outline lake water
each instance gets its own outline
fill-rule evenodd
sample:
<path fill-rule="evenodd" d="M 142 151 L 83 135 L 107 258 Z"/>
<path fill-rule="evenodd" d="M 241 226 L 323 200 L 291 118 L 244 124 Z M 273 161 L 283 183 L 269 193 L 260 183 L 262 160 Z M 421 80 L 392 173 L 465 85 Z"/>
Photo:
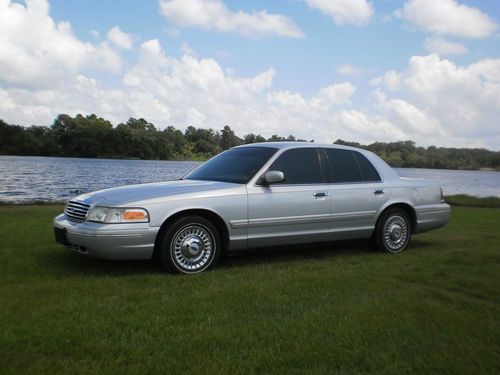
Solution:
<path fill-rule="evenodd" d="M 180 178 L 200 163 L 192 161 L 155 161 L 98 159 L 41 157 L 0 156 L 0 202 L 27 203 L 36 200 L 50 202 L 65 201 L 73 195 L 72 191 L 87 192 L 115 186 L 138 183 L 161 181 Z M 495 196 L 500 197 L 500 172 L 468 171 L 398 168 L 396 170 L 402 177 L 429 178 L 439 181 L 446 195 L 458 194 L 462 193 L 477 196 Z"/>

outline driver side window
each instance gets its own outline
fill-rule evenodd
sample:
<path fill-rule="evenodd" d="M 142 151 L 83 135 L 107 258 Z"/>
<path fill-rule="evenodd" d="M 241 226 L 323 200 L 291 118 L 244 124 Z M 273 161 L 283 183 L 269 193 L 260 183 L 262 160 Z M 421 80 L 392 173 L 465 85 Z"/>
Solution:
<path fill-rule="evenodd" d="M 300 148 L 286 151 L 272 164 L 269 170 L 283 171 L 285 178 L 281 184 L 312 184 L 323 183 L 321 175 L 318 152 L 316 148 Z"/>

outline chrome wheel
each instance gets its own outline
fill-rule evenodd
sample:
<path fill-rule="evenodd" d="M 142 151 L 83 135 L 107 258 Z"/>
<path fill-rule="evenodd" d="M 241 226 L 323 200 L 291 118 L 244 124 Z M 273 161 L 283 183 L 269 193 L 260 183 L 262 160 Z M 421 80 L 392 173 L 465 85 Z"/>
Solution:
<path fill-rule="evenodd" d="M 409 228 L 407 220 L 403 216 L 399 215 L 391 215 L 386 221 L 384 227 L 383 233 L 383 237 L 385 244 L 387 248 L 390 252 L 398 252 L 404 249 L 408 241 L 409 237 Z"/>
<path fill-rule="evenodd" d="M 211 221 L 205 217 L 196 215 L 185 215 L 167 224 L 161 234 L 160 241 L 158 244 L 157 253 L 158 259 L 165 270 L 174 274 L 194 274 L 213 268 L 217 263 L 222 251 L 221 238 L 217 226 Z"/>
<path fill-rule="evenodd" d="M 182 271 L 187 273 L 198 272 L 204 269 L 209 263 L 214 252 L 215 244 L 213 235 L 208 229 L 200 224 L 192 224 L 183 227 L 177 231 L 172 240 L 171 245 L 171 250 L 172 258 L 177 267 L 181 267 Z"/>
<path fill-rule="evenodd" d="M 404 250 L 407 246 L 410 240 L 412 233 L 412 223 L 410 220 L 411 211 L 410 213 L 399 207 L 389 207 L 379 216 L 372 238 L 374 245 L 381 251 L 392 253 L 398 253 Z"/>

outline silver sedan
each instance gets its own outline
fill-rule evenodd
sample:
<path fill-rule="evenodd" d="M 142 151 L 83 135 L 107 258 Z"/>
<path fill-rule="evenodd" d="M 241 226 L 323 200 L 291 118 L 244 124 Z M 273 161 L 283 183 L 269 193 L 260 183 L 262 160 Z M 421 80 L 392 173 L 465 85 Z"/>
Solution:
<path fill-rule="evenodd" d="M 197 273 L 214 267 L 222 253 L 256 247 L 329 241 L 344 239 L 371 239 L 376 248 L 387 253 L 398 253 L 406 248 L 412 235 L 441 227 L 450 221 L 450 206 L 443 202 L 442 190 L 435 181 L 402 178 L 380 158 L 369 151 L 345 146 L 282 142 L 253 144 L 236 147 L 217 155 L 179 180 L 118 187 L 81 195 L 69 201 L 63 213 L 54 219 L 54 229 L 56 240 L 75 252 L 99 258 L 114 259 L 149 259 L 155 256 L 166 270 L 175 273 Z"/>

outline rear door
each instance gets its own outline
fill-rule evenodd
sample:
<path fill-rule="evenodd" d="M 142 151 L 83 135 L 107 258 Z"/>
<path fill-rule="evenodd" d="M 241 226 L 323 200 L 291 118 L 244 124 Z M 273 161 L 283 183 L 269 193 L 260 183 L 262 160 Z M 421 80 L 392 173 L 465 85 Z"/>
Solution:
<path fill-rule="evenodd" d="M 376 215 L 379 209 L 389 198 L 390 192 L 385 190 L 383 182 L 378 172 L 366 157 L 359 152 L 347 149 L 323 148 L 323 155 L 326 159 L 331 171 L 331 182 L 329 190 L 331 195 L 332 205 L 332 219 L 331 224 L 332 238 L 336 239 L 353 238 L 367 238 L 371 235 L 376 223 Z"/>
<path fill-rule="evenodd" d="M 283 171 L 285 178 L 283 182 L 266 186 L 265 184 L 257 184 L 248 188 L 249 217 L 248 224 L 248 243 L 249 247 L 305 242 L 327 239 L 330 226 L 331 207 L 327 181 L 326 170 L 322 167 L 319 149 L 314 147 L 305 147 L 286 150 L 277 158 L 268 170 Z"/>

